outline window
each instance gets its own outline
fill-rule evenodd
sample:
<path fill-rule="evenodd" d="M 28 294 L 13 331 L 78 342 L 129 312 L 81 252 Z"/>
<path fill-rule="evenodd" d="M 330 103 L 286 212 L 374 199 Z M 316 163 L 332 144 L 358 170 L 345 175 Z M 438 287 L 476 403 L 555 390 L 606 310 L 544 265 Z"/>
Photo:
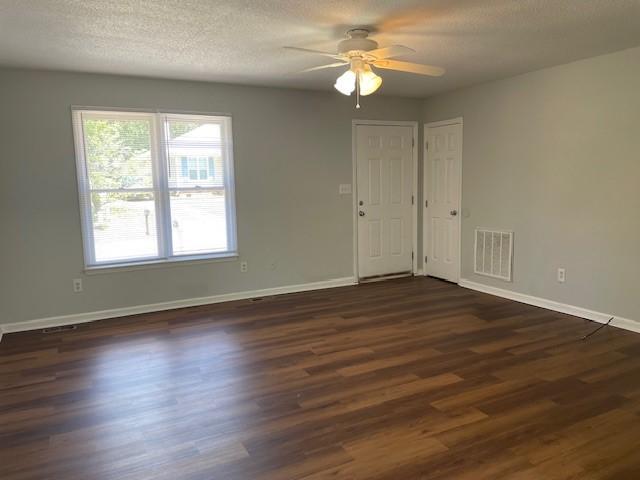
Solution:
<path fill-rule="evenodd" d="M 88 267 L 113 266 L 140 263 L 229 256 L 236 254 L 234 190 L 231 125 L 231 117 L 154 113 L 74 110 L 73 115 L 85 255 L 85 262 Z"/>
<path fill-rule="evenodd" d="M 215 161 L 213 157 L 186 157 L 184 156 L 180 158 L 181 162 L 180 163 L 181 167 L 180 171 L 182 179 L 197 180 L 201 180 L 215 177 Z"/>

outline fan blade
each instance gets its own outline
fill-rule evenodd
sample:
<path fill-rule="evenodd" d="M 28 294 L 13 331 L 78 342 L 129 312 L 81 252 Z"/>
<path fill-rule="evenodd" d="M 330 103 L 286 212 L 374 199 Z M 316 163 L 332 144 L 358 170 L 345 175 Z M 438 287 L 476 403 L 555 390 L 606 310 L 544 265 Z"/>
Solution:
<path fill-rule="evenodd" d="M 341 55 L 315 50 L 297 47 L 286 46 L 283 48 L 290 50 L 301 51 L 301 52 L 317 54 L 325 56 L 336 59 L 340 59 L 344 58 Z"/>
<path fill-rule="evenodd" d="M 348 66 L 350 64 L 343 62 L 337 62 L 339 63 L 335 63 L 324 65 L 318 66 L 305 69 L 300 72 L 301 73 L 309 72 L 328 68 L 332 68 L 344 66 Z"/>
<path fill-rule="evenodd" d="M 377 49 L 366 52 L 367 55 L 374 57 L 377 59 L 384 59 L 408 54 L 415 53 L 415 50 L 409 47 L 404 46 L 400 45 L 390 45 L 392 46 Z"/>
<path fill-rule="evenodd" d="M 375 66 L 379 68 L 400 71 L 429 76 L 441 76 L 445 73 L 445 69 L 440 67 L 415 63 L 392 60 L 378 60 L 371 63 Z"/>

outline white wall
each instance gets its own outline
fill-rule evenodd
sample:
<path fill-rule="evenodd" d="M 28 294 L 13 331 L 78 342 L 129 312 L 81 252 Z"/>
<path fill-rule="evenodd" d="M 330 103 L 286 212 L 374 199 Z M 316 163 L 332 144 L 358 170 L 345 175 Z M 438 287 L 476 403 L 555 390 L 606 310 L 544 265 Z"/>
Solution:
<path fill-rule="evenodd" d="M 336 93 L 276 89 L 98 75 L 0 69 L 0 221 L 1 229 L 0 324 L 49 317 L 234 292 L 349 277 L 353 274 L 352 197 L 338 195 L 338 184 L 352 182 L 351 143 L 351 119 L 420 120 L 421 100 L 375 96 L 364 98 L 362 109 L 355 111 L 352 100 Z M 208 112 L 223 112 L 233 114 L 239 249 L 242 260 L 248 261 L 249 273 L 240 274 L 238 261 L 182 265 L 87 275 L 83 271 L 82 251 L 70 105 L 165 109 Z M 84 293 L 72 294 L 72 278 L 84 279 Z M 274 260 L 277 264 L 275 271 L 269 268 Z"/>
<path fill-rule="evenodd" d="M 424 122 L 464 116 L 462 277 L 477 282 L 640 321 L 640 87 L 640 47 L 452 92 L 428 99 L 424 105 Z M 515 232 L 515 257 L 512 284 L 473 274 L 473 231 L 477 226 L 511 229 Z M 566 284 L 556 283 L 557 267 L 566 267 Z"/>

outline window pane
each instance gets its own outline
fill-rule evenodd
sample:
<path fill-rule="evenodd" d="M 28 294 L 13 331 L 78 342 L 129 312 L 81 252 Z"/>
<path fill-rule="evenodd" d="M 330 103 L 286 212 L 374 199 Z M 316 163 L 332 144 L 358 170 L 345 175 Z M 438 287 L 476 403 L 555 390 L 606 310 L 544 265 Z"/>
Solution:
<path fill-rule="evenodd" d="M 227 231 L 225 198 L 224 191 L 221 189 L 212 191 L 198 192 L 193 191 L 187 192 L 172 191 L 170 197 L 173 249 L 175 255 L 201 254 L 216 251 L 227 251 Z"/>
<path fill-rule="evenodd" d="M 169 138 L 167 149 L 169 180 L 169 187 L 174 188 L 187 188 L 200 187 L 207 188 L 224 186 L 224 163 L 223 159 L 224 147 L 223 131 L 220 123 L 197 120 L 192 121 L 181 119 L 168 119 L 166 124 Z M 189 176 L 181 175 L 181 164 L 179 160 L 183 157 L 189 157 Z M 193 174 L 191 170 L 197 171 Z"/>
<path fill-rule="evenodd" d="M 151 152 L 151 119 L 125 119 L 93 118 L 89 116 L 84 116 L 83 128 L 87 170 L 91 189 L 138 188 L 151 188 L 153 184 Z"/>
<path fill-rule="evenodd" d="M 91 206 L 96 262 L 105 262 L 117 260 L 127 260 L 152 257 L 158 257 L 155 205 L 153 194 L 146 192 L 133 192 L 129 193 L 91 193 Z"/>
<path fill-rule="evenodd" d="M 233 204 L 233 170 L 231 140 L 231 118 L 222 116 L 187 115 L 156 113 L 74 110 L 74 134 L 82 136 L 84 149 L 79 154 L 81 199 L 88 265 L 124 263 L 146 259 L 235 251 L 235 215 Z M 169 204 L 157 201 L 169 195 Z M 162 135 L 156 135 L 156 127 L 161 127 Z M 166 244 L 164 232 L 170 235 Z M 167 165 L 158 164 L 161 158 Z"/>

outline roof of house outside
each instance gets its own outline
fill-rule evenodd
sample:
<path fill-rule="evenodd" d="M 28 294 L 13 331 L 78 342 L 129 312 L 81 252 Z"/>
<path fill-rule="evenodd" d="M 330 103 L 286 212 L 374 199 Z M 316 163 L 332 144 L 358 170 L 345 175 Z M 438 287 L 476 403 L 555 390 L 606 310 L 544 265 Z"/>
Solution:
<path fill-rule="evenodd" d="M 222 146 L 220 126 L 215 124 L 205 123 L 190 131 L 168 141 L 168 149 L 169 157 L 220 157 L 222 153 Z M 144 151 L 133 156 L 130 160 L 142 160 L 149 159 L 150 155 L 150 151 Z"/>
<path fill-rule="evenodd" d="M 220 156 L 222 147 L 220 125 L 209 123 L 205 123 L 190 131 L 173 139 L 169 140 L 168 145 L 168 149 L 170 157 L 179 156 L 200 156 L 215 157 Z"/>

